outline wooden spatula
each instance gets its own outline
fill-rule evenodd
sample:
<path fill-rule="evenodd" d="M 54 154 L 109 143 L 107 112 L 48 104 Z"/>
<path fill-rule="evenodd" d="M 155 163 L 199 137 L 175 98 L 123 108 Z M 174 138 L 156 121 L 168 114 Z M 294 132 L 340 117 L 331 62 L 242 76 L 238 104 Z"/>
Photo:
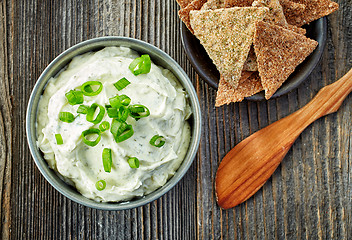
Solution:
<path fill-rule="evenodd" d="M 245 201 L 261 188 L 266 181 L 271 176 L 282 160 L 296 139 L 305 128 L 317 119 L 323 116 L 337 111 L 343 101 L 352 90 L 352 68 L 346 75 L 336 82 L 321 89 L 318 93 L 309 103 L 299 110 L 284 118 L 264 128 L 245 139 L 237 145 L 224 157 L 217 170 L 215 187 L 218 204 L 224 209 L 231 208 Z"/>

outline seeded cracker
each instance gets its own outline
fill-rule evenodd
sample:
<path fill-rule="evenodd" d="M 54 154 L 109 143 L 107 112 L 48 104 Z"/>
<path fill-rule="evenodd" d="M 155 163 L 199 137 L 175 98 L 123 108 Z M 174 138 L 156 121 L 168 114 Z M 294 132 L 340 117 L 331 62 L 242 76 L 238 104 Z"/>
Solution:
<path fill-rule="evenodd" d="M 258 68 L 262 85 L 265 91 L 265 98 L 269 99 L 302 61 L 315 49 L 318 44 L 317 42 L 302 35 L 273 24 L 272 24 L 261 21 L 256 23 L 256 28 L 254 38 L 254 47 L 257 58 Z"/>
<path fill-rule="evenodd" d="M 226 8 L 235 7 L 251 7 L 253 3 L 254 0 L 224 0 L 224 4 Z M 258 69 L 256 63 L 256 58 L 255 54 L 253 54 L 249 53 L 244 65 L 243 70 L 248 71 L 257 71 Z M 253 48 L 252 46 L 251 49 Z M 254 51 L 253 49 L 252 51 Z"/>
<path fill-rule="evenodd" d="M 269 13 L 265 19 L 264 20 L 277 25 L 281 26 L 298 33 L 306 35 L 306 30 L 292 25 L 289 25 L 286 20 L 283 10 L 283 9 L 279 1 L 280 0 L 257 0 L 252 3 L 253 8 L 254 7 L 268 7 L 269 9 Z M 252 46 L 248 56 L 243 68 L 243 70 L 250 71 L 258 71 L 257 62 L 256 63 L 256 58 L 253 47 Z"/>
<path fill-rule="evenodd" d="M 198 38 L 210 57 L 213 61 L 220 73 L 224 78 L 232 87 L 236 88 L 240 79 L 243 66 L 246 59 L 252 43 L 255 27 L 255 22 L 262 20 L 269 10 L 267 8 L 243 7 L 244 8 L 235 7 L 233 8 L 229 8 L 213 10 L 193 11 L 190 12 L 191 25 L 194 31 L 195 36 Z"/>
<path fill-rule="evenodd" d="M 293 25 L 300 26 L 307 24 L 322 17 L 326 16 L 337 10 L 340 6 L 338 4 L 332 1 L 328 0 L 293 0 L 293 2 L 303 4 L 305 5 L 305 9 L 302 13 L 291 18 L 289 23 Z"/>
<path fill-rule="evenodd" d="M 241 102 L 245 98 L 253 95 L 263 90 L 258 72 L 251 72 L 243 71 L 238 87 L 235 89 L 230 86 L 221 76 L 217 93 L 215 106 L 218 107 L 225 104 L 228 104 L 232 102 Z"/>
<path fill-rule="evenodd" d="M 253 46 L 251 46 L 250 51 L 246 60 L 243 67 L 243 71 L 258 71 L 256 60 L 256 57 L 254 51 Z M 221 8 L 225 8 L 225 2 L 228 0 L 209 0 L 208 2 L 204 4 L 201 10 L 213 10 Z M 251 6 L 250 2 L 253 2 L 253 0 L 249 1 L 239 1 L 237 0 L 227 4 L 229 8 L 230 4 L 232 8 L 233 7 L 250 6 Z"/>
<path fill-rule="evenodd" d="M 305 34 L 307 30 L 297 27 L 298 26 L 289 25 L 286 20 L 283 9 L 281 5 L 279 0 L 257 0 L 253 2 L 252 6 L 255 7 L 267 7 L 269 8 L 269 12 L 268 16 L 264 19 L 264 21 L 278 25 L 289 29 L 293 31 L 301 34 Z"/>
<path fill-rule="evenodd" d="M 181 8 L 185 8 L 186 6 L 192 2 L 192 0 L 176 0 L 178 4 L 179 4 Z"/>
<path fill-rule="evenodd" d="M 276 24 L 283 27 L 287 27 L 288 24 L 284 15 L 282 7 L 278 0 L 257 0 L 253 2 L 252 6 L 255 7 L 267 7 L 269 8 L 269 12 L 267 16 L 264 20 L 274 24 Z"/>
<path fill-rule="evenodd" d="M 201 10 L 213 10 L 221 8 L 224 8 L 225 7 L 224 0 L 209 0 L 202 6 Z"/>
<path fill-rule="evenodd" d="M 190 23 L 190 11 L 194 10 L 198 10 L 201 9 L 201 8 L 207 0 L 194 0 L 184 8 L 180 9 L 178 13 L 180 18 L 185 24 L 189 30 L 190 30 L 192 34 L 194 33 Z"/>
<path fill-rule="evenodd" d="M 289 24 L 294 24 L 296 20 L 294 20 L 300 16 L 301 16 L 305 9 L 305 5 L 303 4 L 297 3 L 290 0 L 280 0 L 280 3 L 283 9 L 286 19 Z"/>

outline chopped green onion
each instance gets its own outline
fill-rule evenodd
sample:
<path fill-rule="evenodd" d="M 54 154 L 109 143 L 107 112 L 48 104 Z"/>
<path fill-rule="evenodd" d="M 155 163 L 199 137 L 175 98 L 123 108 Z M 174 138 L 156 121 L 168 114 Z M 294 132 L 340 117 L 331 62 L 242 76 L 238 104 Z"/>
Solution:
<path fill-rule="evenodd" d="M 164 137 L 159 135 L 156 135 L 152 137 L 149 143 L 153 146 L 160 148 L 161 147 L 165 144 L 165 139 Z"/>
<path fill-rule="evenodd" d="M 113 136 L 119 135 L 123 132 L 127 125 L 127 123 L 122 121 L 120 121 L 117 119 L 113 119 L 112 123 L 111 124 L 110 132 L 111 132 Z"/>
<path fill-rule="evenodd" d="M 110 127 L 110 123 L 106 121 L 104 121 L 99 125 L 99 129 L 102 133 L 103 132 L 109 129 Z"/>
<path fill-rule="evenodd" d="M 117 89 L 118 90 L 120 91 L 121 90 L 130 84 L 130 83 L 125 77 L 119 80 L 119 81 L 114 84 L 114 85 Z"/>
<path fill-rule="evenodd" d="M 130 116 L 136 119 L 137 119 L 149 116 L 150 115 L 150 111 L 149 110 L 146 106 L 140 104 L 137 104 L 129 106 Z"/>
<path fill-rule="evenodd" d="M 128 124 L 125 122 L 120 121 L 117 119 L 113 119 L 111 126 L 110 131 L 114 137 L 115 141 L 118 143 L 123 141 L 126 140 L 131 137 L 134 133 L 132 126 Z"/>
<path fill-rule="evenodd" d="M 111 108 L 107 108 L 107 113 L 110 118 L 117 118 L 118 117 L 118 113 L 116 108 L 109 107 Z"/>
<path fill-rule="evenodd" d="M 55 134 L 55 138 L 56 138 L 57 145 L 62 145 L 63 144 L 63 140 L 61 134 Z"/>
<path fill-rule="evenodd" d="M 151 66 L 151 61 L 150 56 L 146 54 L 147 55 L 142 55 L 142 56 L 133 60 L 129 66 L 130 71 L 136 76 L 141 74 L 145 74 L 150 72 Z"/>
<path fill-rule="evenodd" d="M 99 104 L 93 103 L 89 108 L 86 116 L 86 120 L 92 123 L 97 124 L 103 119 L 105 112 L 105 108 Z M 99 112 L 95 119 L 94 118 L 95 113 L 97 108 L 99 108 Z"/>
<path fill-rule="evenodd" d="M 59 119 L 64 122 L 71 123 L 75 120 L 75 118 L 73 114 L 69 112 L 60 112 L 59 115 Z"/>
<path fill-rule="evenodd" d="M 117 95 L 111 98 L 109 98 L 109 102 L 112 107 L 117 109 L 118 108 L 121 106 L 121 102 L 119 96 Z"/>
<path fill-rule="evenodd" d="M 97 81 L 87 81 L 81 86 L 81 90 L 84 95 L 87 96 L 93 96 L 97 95 L 102 91 L 103 85 L 101 82 Z M 98 88 L 95 92 L 92 87 L 93 86 L 98 86 Z"/>
<path fill-rule="evenodd" d="M 134 157 L 132 157 L 128 159 L 128 163 L 131 168 L 139 168 L 139 162 L 138 158 Z"/>
<path fill-rule="evenodd" d="M 82 114 L 87 114 L 88 112 L 89 106 L 84 105 L 80 105 L 77 110 L 77 113 Z"/>
<path fill-rule="evenodd" d="M 119 98 L 122 105 L 127 106 L 130 104 L 131 100 L 127 95 L 120 95 Z"/>
<path fill-rule="evenodd" d="M 101 134 L 100 130 L 95 128 L 93 128 L 83 131 L 81 135 L 84 143 L 88 145 L 93 147 L 97 145 L 101 139 Z M 98 137 L 94 140 L 89 140 L 88 141 L 87 136 L 92 135 L 98 135 Z"/>
<path fill-rule="evenodd" d="M 96 189 L 100 191 L 104 190 L 106 186 L 106 182 L 104 180 L 100 180 L 98 181 L 97 181 L 95 185 Z"/>
<path fill-rule="evenodd" d="M 118 143 L 126 140 L 131 137 L 134 133 L 132 126 L 133 125 L 127 125 L 123 132 L 119 135 L 117 135 L 114 137 L 116 142 Z"/>
<path fill-rule="evenodd" d="M 129 115 L 129 109 L 123 106 L 122 106 L 118 109 L 117 114 L 117 118 L 121 121 L 126 121 Z"/>
<path fill-rule="evenodd" d="M 70 105 L 74 105 L 83 103 L 83 93 L 80 91 L 75 90 L 71 90 L 65 94 L 66 98 L 67 98 L 68 102 Z"/>
<path fill-rule="evenodd" d="M 105 172 L 109 172 L 109 173 L 111 172 L 112 162 L 112 158 L 111 149 L 107 148 L 104 148 L 102 153 L 102 157 L 104 169 Z"/>

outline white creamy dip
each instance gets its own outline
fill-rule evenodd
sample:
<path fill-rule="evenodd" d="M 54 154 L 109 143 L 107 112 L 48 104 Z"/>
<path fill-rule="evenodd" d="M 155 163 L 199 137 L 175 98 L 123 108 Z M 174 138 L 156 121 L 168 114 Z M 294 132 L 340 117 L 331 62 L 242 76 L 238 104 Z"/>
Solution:
<path fill-rule="evenodd" d="M 175 172 L 181 164 L 189 145 L 190 139 L 190 127 L 187 120 L 191 113 L 186 94 L 172 73 L 153 64 L 149 73 L 136 76 L 129 70 L 129 64 L 139 55 L 128 48 L 120 47 L 108 47 L 97 52 L 91 52 L 75 57 L 68 66 L 57 77 L 50 79 L 40 100 L 37 115 L 37 143 L 50 167 L 59 173 L 65 181 L 76 187 L 79 192 L 86 197 L 98 201 L 121 201 L 148 194 L 163 185 Z M 90 128 L 98 128 L 99 124 L 94 124 L 86 120 L 86 115 L 76 113 L 79 105 L 70 105 L 65 97 L 65 93 L 78 88 L 87 81 L 99 81 L 104 85 L 101 93 L 95 96 L 84 96 L 83 104 L 89 106 L 95 103 L 102 105 L 109 104 L 109 98 L 124 94 L 131 98 L 131 104 L 142 104 L 150 110 L 150 116 L 136 120 L 130 116 L 125 122 L 132 125 L 134 132 L 132 137 L 117 144 L 109 130 L 102 133 L 100 142 L 94 147 L 87 146 L 82 140 L 81 133 Z M 102 159 L 102 152 L 104 148 L 110 148 L 112 152 L 112 168 L 110 173 L 104 171 Z M 160 148 L 151 145 L 149 141 L 155 135 L 162 135 L 165 139 L 166 143 Z M 69 112 L 77 116 L 71 124 L 59 120 L 59 112 Z M 112 85 L 124 77 L 132 83 L 119 91 Z M 130 157 L 137 157 L 140 162 L 139 168 L 131 168 L 126 160 Z M 100 192 L 95 185 L 98 180 L 105 180 L 106 188 Z M 61 134 L 63 141 L 62 146 L 56 143 L 55 134 Z M 112 120 L 106 113 L 102 121 L 107 121 L 111 124 Z"/>

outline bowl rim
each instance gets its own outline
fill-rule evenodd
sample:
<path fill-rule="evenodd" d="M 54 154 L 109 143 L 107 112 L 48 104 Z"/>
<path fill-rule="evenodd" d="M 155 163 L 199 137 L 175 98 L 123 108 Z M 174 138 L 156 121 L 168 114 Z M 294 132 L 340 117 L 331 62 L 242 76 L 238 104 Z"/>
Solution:
<path fill-rule="evenodd" d="M 292 73 L 288 79 L 273 95 L 269 100 L 271 100 L 280 97 L 289 93 L 295 89 L 303 82 L 307 79 L 316 67 L 320 61 L 322 57 L 325 47 L 327 39 L 327 17 L 323 17 L 309 24 L 310 25 L 315 24 L 321 31 L 316 40 L 320 43 L 315 50 L 302 62 L 304 63 L 308 63 L 309 67 L 305 67 L 297 69 Z M 207 66 L 203 66 L 200 60 L 204 59 L 197 54 L 193 54 L 188 46 L 194 41 L 190 38 L 191 33 L 183 22 L 180 27 L 182 45 L 185 53 L 192 66 L 200 77 L 202 79 L 210 86 L 216 90 L 217 90 L 218 86 L 218 80 L 216 81 L 210 76 L 206 73 Z M 263 91 L 261 91 L 249 97 L 245 97 L 245 100 L 256 101 L 261 101 L 266 100 Z M 291 77 L 294 74 L 298 75 L 298 81 L 291 81 Z M 193 35 L 192 33 L 192 37 L 197 38 Z"/>
<path fill-rule="evenodd" d="M 46 67 L 37 80 L 32 90 L 28 103 L 26 114 L 26 132 L 28 145 L 33 159 L 39 170 L 44 177 L 55 189 L 66 197 L 73 201 L 88 207 L 104 210 L 125 210 L 145 205 L 159 198 L 170 190 L 181 180 L 192 164 L 197 152 L 200 142 L 202 121 L 201 117 L 200 104 L 196 92 L 192 83 L 188 76 L 178 63 L 166 53 L 160 49 L 144 41 L 127 37 L 117 36 L 108 36 L 104 37 L 100 37 L 87 40 L 74 45 L 60 54 Z M 72 187 L 65 183 L 48 165 L 37 146 L 36 127 L 36 122 L 37 110 L 39 99 L 43 92 L 49 79 L 54 76 L 68 64 L 74 56 L 80 55 L 90 51 L 101 49 L 110 46 L 126 46 L 140 53 L 148 53 L 156 64 L 172 71 L 186 91 L 192 109 L 193 125 L 191 128 L 191 141 L 186 156 L 175 174 L 161 187 L 149 194 L 141 198 L 125 202 L 111 202 L 103 203 L 92 200 L 85 197 Z"/>

